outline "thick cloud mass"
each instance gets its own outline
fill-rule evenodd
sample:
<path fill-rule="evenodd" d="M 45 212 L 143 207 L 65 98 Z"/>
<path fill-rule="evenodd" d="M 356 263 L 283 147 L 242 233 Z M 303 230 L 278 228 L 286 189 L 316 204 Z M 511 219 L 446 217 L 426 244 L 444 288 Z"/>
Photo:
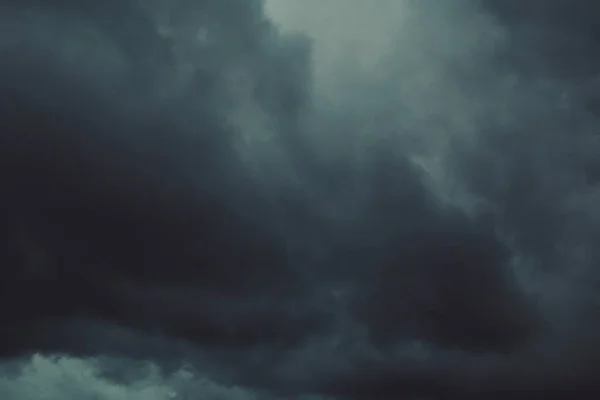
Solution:
<path fill-rule="evenodd" d="M 313 399 L 469 399 L 594 398 L 600 395 L 598 338 L 600 327 L 598 296 L 599 181 L 598 8 L 586 1 L 457 0 L 453 1 L 380 0 L 375 6 L 359 0 L 291 1 L 228 0 L 58 1 L 2 1 L 0 17 L 0 264 L 3 270 L 0 285 L 0 397 L 10 399 Z"/>

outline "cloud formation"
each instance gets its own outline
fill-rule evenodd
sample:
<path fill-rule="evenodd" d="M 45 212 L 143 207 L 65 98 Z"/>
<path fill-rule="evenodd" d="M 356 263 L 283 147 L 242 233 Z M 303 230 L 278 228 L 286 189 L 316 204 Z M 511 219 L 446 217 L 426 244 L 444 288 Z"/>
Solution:
<path fill-rule="evenodd" d="M 0 392 L 7 398 L 129 398 L 308 398 L 365 399 L 412 398 L 544 398 L 597 393 L 597 268 L 598 124 L 595 7 L 584 3 L 459 0 L 443 5 L 434 1 L 382 1 L 374 8 L 361 1 L 329 0 L 300 2 L 243 0 L 59 2 L 53 7 L 31 0 L 2 4 L 0 43 L 0 179 L 3 225 L 0 229 L 2 339 Z"/>

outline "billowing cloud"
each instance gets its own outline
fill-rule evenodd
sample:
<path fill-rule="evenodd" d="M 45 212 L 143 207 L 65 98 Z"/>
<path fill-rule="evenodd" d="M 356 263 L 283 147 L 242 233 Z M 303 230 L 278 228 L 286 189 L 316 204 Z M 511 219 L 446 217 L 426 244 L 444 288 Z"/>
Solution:
<path fill-rule="evenodd" d="M 258 399 L 258 394 L 254 391 L 232 386 L 221 385 L 211 382 L 208 378 L 196 375 L 193 369 L 183 367 L 172 374 L 164 375 L 154 364 L 129 363 L 127 373 L 130 377 L 117 379 L 106 373 L 101 359 L 93 358 L 88 359 L 67 357 L 47 357 L 35 355 L 26 363 L 13 363 L 3 367 L 3 377 L 0 383 L 0 391 L 5 398 L 18 399 L 42 398 L 49 399 L 100 399 L 105 400 L 138 399 L 164 400 L 196 397 L 238 399 Z M 125 359 L 120 361 L 126 363 Z"/>
<path fill-rule="evenodd" d="M 376 6 L 359 1 L 210 0 L 73 2 L 64 0 L 51 7 L 36 1 L 4 2 L 0 36 L 0 185 L 4 225 L 0 229 L 2 338 L 0 390 L 6 398 L 146 398 L 337 398 L 341 399 L 434 398 L 536 398 L 597 392 L 597 296 L 598 178 L 597 41 L 593 6 L 560 1 L 536 2 L 456 0 L 450 4 L 431 1 L 380 1 Z"/>

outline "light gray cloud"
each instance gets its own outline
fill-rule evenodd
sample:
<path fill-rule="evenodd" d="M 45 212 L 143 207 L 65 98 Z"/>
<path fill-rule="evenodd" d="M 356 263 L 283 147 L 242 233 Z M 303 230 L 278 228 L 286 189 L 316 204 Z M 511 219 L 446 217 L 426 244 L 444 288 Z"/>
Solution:
<path fill-rule="evenodd" d="M 0 381 L 0 393 L 7 398 L 18 400 L 39 399 L 58 399 L 135 400 L 139 399 L 158 400 L 181 400 L 199 397 L 209 399 L 238 400 L 252 400 L 265 398 L 254 391 L 238 387 L 219 385 L 188 368 L 183 368 L 169 375 L 162 374 L 156 365 L 130 361 L 128 367 L 130 376 L 135 378 L 118 381 L 108 378 L 104 372 L 106 361 L 98 358 L 52 357 L 37 354 L 23 362 L 17 362 L 2 366 L 3 376 Z"/>

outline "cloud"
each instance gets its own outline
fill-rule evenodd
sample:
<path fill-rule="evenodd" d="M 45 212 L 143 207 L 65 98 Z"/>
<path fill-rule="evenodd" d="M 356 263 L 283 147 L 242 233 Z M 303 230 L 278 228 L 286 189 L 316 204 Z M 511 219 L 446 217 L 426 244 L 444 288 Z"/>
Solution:
<path fill-rule="evenodd" d="M 105 372 L 107 362 L 99 358 L 47 357 L 38 354 L 33 356 L 26 362 L 7 364 L 3 365 L 4 376 L 0 382 L 0 391 L 8 398 L 17 400 L 37 398 L 52 399 L 98 399 L 107 400 L 130 399 L 149 399 L 153 400 L 186 399 L 190 396 L 211 398 L 234 399 L 257 399 L 259 394 L 247 389 L 219 385 L 204 377 L 197 375 L 191 368 L 183 368 L 168 376 L 162 375 L 155 365 L 129 362 L 129 379 L 114 380 Z"/>
<path fill-rule="evenodd" d="M 575 16 L 592 15 L 593 9 L 557 1 L 548 4 L 463 0 L 444 5 L 431 1 L 382 1 L 375 7 L 359 1 L 326 0 L 310 2 L 220 0 L 157 2 L 62 2 L 52 9 L 32 1 L 5 5 L 0 51 L 5 62 L 0 66 L 0 177 L 4 225 L 0 229 L 1 285 L 3 381 L 0 386 L 8 398 L 46 396 L 171 398 L 202 395 L 224 398 L 322 397 L 368 399 L 399 397 L 484 398 L 570 396 L 580 390 L 596 393 L 597 271 L 597 134 L 595 32 L 588 18 L 574 24 Z"/>

